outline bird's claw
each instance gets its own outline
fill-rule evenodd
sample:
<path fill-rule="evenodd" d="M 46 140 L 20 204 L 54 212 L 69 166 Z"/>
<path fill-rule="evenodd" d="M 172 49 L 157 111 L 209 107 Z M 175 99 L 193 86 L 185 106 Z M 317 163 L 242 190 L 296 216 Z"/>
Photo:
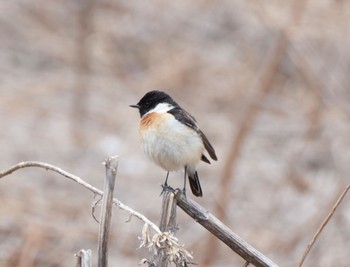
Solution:
<path fill-rule="evenodd" d="M 160 196 L 164 194 L 163 193 L 166 191 L 169 191 L 174 192 L 175 190 L 170 186 L 166 183 L 161 185 L 162 186 L 162 190 L 160 194 Z"/>

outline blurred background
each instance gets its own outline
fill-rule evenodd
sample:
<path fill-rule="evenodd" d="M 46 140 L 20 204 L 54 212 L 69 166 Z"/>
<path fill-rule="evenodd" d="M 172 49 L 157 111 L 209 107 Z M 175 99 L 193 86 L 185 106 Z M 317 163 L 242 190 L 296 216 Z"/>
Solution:
<path fill-rule="evenodd" d="M 138 133 L 139 113 L 127 105 L 136 103 L 148 90 L 164 89 L 197 118 L 199 124 L 217 151 L 219 161 L 198 166 L 204 197 L 195 200 L 219 218 L 238 235 L 281 266 L 295 266 L 315 232 L 349 182 L 350 164 L 350 2 L 345 0 L 225 1 L 165 1 L 61 0 L 15 0 L 0 2 L 0 171 L 22 161 L 35 160 L 50 163 L 76 175 L 99 188 L 103 187 L 105 171 L 101 163 L 110 155 L 120 155 L 115 197 L 158 224 L 161 204 L 160 185 L 165 179 L 165 172 L 151 163 L 140 149 Z M 0 266 L 74 266 L 74 254 L 81 249 L 92 249 L 96 264 L 98 225 L 91 216 L 91 205 L 95 200 L 92 193 L 57 174 L 36 168 L 20 170 L 0 180 Z M 350 266 L 350 197 L 346 196 L 313 248 L 304 266 Z M 180 210 L 178 217 L 180 243 L 193 253 L 194 261 L 201 266 L 242 266 L 244 261 Z M 115 207 L 109 253 L 111 266 L 137 266 L 140 259 L 150 257 L 146 249 L 137 249 L 143 224 L 134 217 L 128 223 L 129 215 Z M 182 172 L 170 174 L 170 184 L 174 187 L 182 187 Z"/>

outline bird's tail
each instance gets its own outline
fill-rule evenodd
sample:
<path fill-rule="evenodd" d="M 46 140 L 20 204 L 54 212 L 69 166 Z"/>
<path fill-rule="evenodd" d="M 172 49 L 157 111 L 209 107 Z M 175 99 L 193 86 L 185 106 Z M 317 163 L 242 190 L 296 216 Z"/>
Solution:
<path fill-rule="evenodd" d="M 203 194 L 202 191 L 197 171 L 191 172 L 190 170 L 188 174 L 190 187 L 193 194 L 198 197 L 202 197 Z"/>

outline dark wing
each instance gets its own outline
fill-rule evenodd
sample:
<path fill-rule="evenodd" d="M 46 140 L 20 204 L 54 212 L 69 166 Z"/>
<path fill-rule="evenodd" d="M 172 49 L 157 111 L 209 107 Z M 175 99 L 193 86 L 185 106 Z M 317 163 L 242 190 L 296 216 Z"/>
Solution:
<path fill-rule="evenodd" d="M 203 141 L 204 146 L 210 156 L 213 160 L 217 160 L 217 157 L 214 149 L 207 138 L 197 125 L 196 120 L 193 116 L 183 109 L 179 107 L 176 107 L 168 111 L 168 113 L 172 114 L 175 118 L 176 119 L 191 128 L 195 130 L 201 137 Z M 210 162 L 203 154 L 201 159 L 205 162 L 210 163 Z"/>
<path fill-rule="evenodd" d="M 201 130 L 199 130 L 199 134 L 201 135 L 204 145 L 205 148 L 212 159 L 216 161 L 217 159 L 217 157 L 215 151 L 213 147 L 207 138 Z"/>
<path fill-rule="evenodd" d="M 168 113 L 172 114 L 175 118 L 177 120 L 191 128 L 197 131 L 199 130 L 199 129 L 196 123 L 196 119 L 190 114 L 186 111 L 179 107 L 176 107 L 168 111 Z"/>

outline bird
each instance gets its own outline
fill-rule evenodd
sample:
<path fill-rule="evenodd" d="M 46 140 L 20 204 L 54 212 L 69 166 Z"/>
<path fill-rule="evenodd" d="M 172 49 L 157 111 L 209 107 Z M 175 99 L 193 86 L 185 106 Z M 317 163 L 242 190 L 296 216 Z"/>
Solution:
<path fill-rule="evenodd" d="M 196 169 L 196 165 L 201 161 L 211 164 L 208 158 L 204 153 L 206 151 L 210 158 L 216 161 L 217 157 L 214 149 L 208 139 L 199 127 L 195 118 L 178 104 L 172 97 L 163 91 L 154 90 L 148 92 L 140 99 L 138 103 L 129 106 L 139 110 L 140 118 L 140 123 L 139 132 L 141 141 L 141 145 L 146 155 L 156 164 L 167 172 L 164 187 L 168 187 L 167 181 L 168 181 L 169 172 L 173 171 L 177 171 L 184 167 L 184 183 L 183 192 L 186 197 L 186 178 L 188 174 L 190 187 L 193 194 L 197 197 L 202 197 L 203 194 L 198 175 Z"/>

